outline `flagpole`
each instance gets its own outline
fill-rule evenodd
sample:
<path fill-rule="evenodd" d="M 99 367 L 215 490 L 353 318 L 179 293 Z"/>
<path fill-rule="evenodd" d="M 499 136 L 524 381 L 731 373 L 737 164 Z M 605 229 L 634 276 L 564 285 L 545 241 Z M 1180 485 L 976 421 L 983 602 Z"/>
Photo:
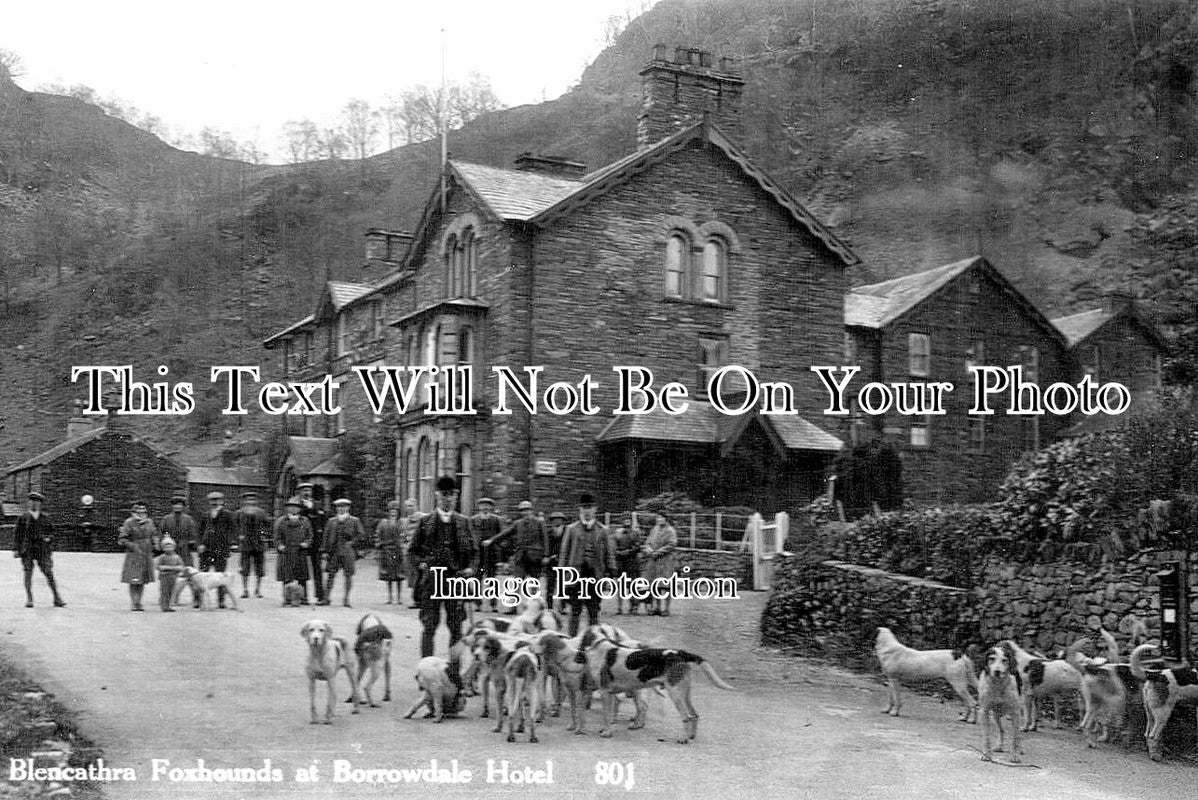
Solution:
<path fill-rule="evenodd" d="M 443 215 L 446 209 L 446 172 L 448 156 L 447 133 L 447 91 L 446 68 L 446 36 L 445 27 L 441 28 L 441 85 L 439 109 L 439 119 L 441 131 L 441 167 L 440 190 L 440 209 Z"/>

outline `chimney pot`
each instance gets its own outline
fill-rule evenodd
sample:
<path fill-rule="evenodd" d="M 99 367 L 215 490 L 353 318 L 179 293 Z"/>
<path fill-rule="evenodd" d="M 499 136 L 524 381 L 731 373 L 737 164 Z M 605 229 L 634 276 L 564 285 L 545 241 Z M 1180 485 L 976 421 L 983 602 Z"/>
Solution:
<path fill-rule="evenodd" d="M 700 66 L 706 68 L 710 68 L 712 65 L 711 53 L 707 51 L 699 51 L 699 56 Z"/>
<path fill-rule="evenodd" d="M 683 47 L 676 47 L 675 50 L 674 62 L 678 64 L 684 64 L 688 63 L 689 57 L 687 48 Z"/>
<path fill-rule="evenodd" d="M 647 147 L 702 119 L 708 119 L 722 131 L 735 139 L 742 133 L 740 110 L 743 80 L 733 72 L 734 60 L 726 57 L 719 60 L 720 70 L 713 69 L 713 53 L 694 47 L 675 47 L 673 62 L 656 59 L 664 48 L 654 47 L 654 58 L 640 72 L 642 79 L 642 105 L 638 116 L 637 139 L 638 147 Z"/>
<path fill-rule="evenodd" d="M 663 43 L 654 44 L 652 59 L 656 61 L 666 61 L 668 58 L 667 46 Z"/>

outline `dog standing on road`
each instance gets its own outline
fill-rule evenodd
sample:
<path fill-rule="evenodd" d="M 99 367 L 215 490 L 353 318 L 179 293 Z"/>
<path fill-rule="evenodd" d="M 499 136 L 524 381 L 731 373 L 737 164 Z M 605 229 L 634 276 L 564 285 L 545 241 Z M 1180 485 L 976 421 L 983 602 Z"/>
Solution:
<path fill-rule="evenodd" d="M 237 582 L 237 574 L 230 572 L 202 572 L 193 567 L 184 567 L 180 575 L 192 588 L 193 592 L 199 596 L 201 610 L 218 608 L 217 597 L 222 586 L 226 589 L 226 595 L 234 610 L 241 611 L 238 607 L 233 589 Z"/>
<path fill-rule="evenodd" d="M 378 703 L 373 702 L 370 690 L 382 672 L 384 677 L 385 689 L 383 702 L 391 701 L 391 657 L 393 641 L 393 634 L 374 613 L 367 613 L 358 623 L 354 648 L 358 664 L 357 681 L 364 691 L 366 702 L 372 707 L 379 707 Z M 363 676 L 369 670 L 369 679 L 363 684 Z"/>
<path fill-rule="evenodd" d="M 900 643 L 888 627 L 878 627 L 875 645 L 875 652 L 887 681 L 889 693 L 889 704 L 884 713 L 897 717 L 901 711 L 900 680 L 921 680 L 944 679 L 951 685 L 965 705 L 964 723 L 977 722 L 977 704 L 970 691 L 970 687 L 976 690 L 978 685 L 972 661 L 962 651 L 945 649 L 937 650 L 916 650 Z"/>
<path fill-rule="evenodd" d="M 1051 699 L 1054 707 L 1054 728 L 1061 728 L 1062 700 L 1068 696 L 1077 696 L 1080 700 L 1081 676 L 1071 663 L 1064 659 L 1049 659 L 1038 657 L 1024 650 L 1011 640 L 1006 640 L 1002 644 L 1009 644 L 1015 655 L 1017 668 L 1023 684 L 1023 698 L 1024 702 L 1022 731 L 1027 732 L 1038 730 L 1041 701 Z"/>
<path fill-rule="evenodd" d="M 987 650 L 985 666 L 979 679 L 979 711 L 982 717 L 983 731 L 983 761 L 993 761 L 993 751 L 1001 752 L 1004 740 L 1002 718 L 1009 715 L 1011 722 L 1010 747 L 1011 763 L 1020 763 L 1021 751 L 1019 741 L 1022 707 L 1022 682 L 1017 665 L 1015 653 L 1010 643 L 1004 642 Z M 999 744 L 997 748 L 992 747 L 991 728 L 992 721 L 998 726 Z"/>
<path fill-rule="evenodd" d="M 541 658 L 528 646 L 517 649 L 508 660 L 504 668 L 508 697 L 508 742 L 515 742 L 518 718 L 519 722 L 519 730 L 523 730 L 526 714 L 529 731 L 529 743 L 539 742 L 536 735 L 536 723 L 541 704 Z"/>
<path fill-rule="evenodd" d="M 1135 648 L 1131 654 L 1129 667 L 1133 675 L 1144 682 L 1142 692 L 1147 721 L 1145 736 L 1150 757 L 1155 761 L 1160 761 L 1163 757 L 1161 750 L 1161 738 L 1177 702 L 1198 703 L 1198 670 L 1190 666 L 1163 669 L 1147 668 L 1142 664 L 1142 656 L 1148 652 L 1158 650 L 1154 645 L 1142 644 Z"/>
<path fill-rule="evenodd" d="M 322 620 L 314 619 L 307 622 L 301 630 L 301 637 L 307 641 L 309 650 L 306 669 L 309 686 L 311 723 L 318 724 L 315 696 L 317 680 L 327 682 L 327 704 L 324 724 L 331 724 L 334 713 L 335 697 L 335 681 L 339 671 L 344 670 L 350 680 L 353 704 L 353 714 L 359 714 L 359 689 L 350 644 L 344 638 L 333 636 L 331 627 Z"/>

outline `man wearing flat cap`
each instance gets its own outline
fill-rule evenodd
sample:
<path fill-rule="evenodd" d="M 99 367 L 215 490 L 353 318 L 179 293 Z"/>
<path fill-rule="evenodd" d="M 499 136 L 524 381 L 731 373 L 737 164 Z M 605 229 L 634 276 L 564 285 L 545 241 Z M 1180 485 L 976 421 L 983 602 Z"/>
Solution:
<path fill-rule="evenodd" d="M 300 514 L 304 504 L 299 497 L 293 496 L 286 501 L 284 514 L 275 519 L 273 530 L 273 536 L 278 554 L 276 569 L 276 577 L 283 589 L 283 606 L 291 605 L 287 593 L 289 584 L 296 584 L 302 591 L 302 600 L 296 601 L 307 605 L 307 583 L 309 576 L 309 560 L 307 554 L 312 542 L 312 529 L 308 519 Z"/>
<path fill-rule="evenodd" d="M 550 560 L 548 527 L 536 517 L 531 501 L 523 500 L 518 507 L 521 517 L 514 523 L 490 540 L 484 541 L 484 545 L 492 545 L 509 536 L 513 536 L 514 544 L 512 560 L 516 575 L 522 578 L 542 578 L 546 567 Z M 515 613 L 514 607 L 510 612 Z"/>
<path fill-rule="evenodd" d="M 323 537 L 327 521 L 327 515 L 324 509 L 317 504 L 313 496 L 314 485 L 308 481 L 297 485 L 298 496 L 301 502 L 300 514 L 309 521 L 312 532 L 311 545 L 307 552 L 317 601 L 323 601 L 325 597 L 323 554 Z M 308 602 L 307 595 L 304 603 Z"/>
<path fill-rule="evenodd" d="M 475 574 L 479 555 L 471 532 L 470 519 L 454 511 L 458 494 L 457 482 L 451 477 L 443 476 L 436 481 L 436 509 L 419 520 L 408 555 L 419 567 L 419 581 L 414 593 L 420 606 L 420 617 L 423 628 L 421 647 L 421 657 L 433 656 L 435 632 L 440 622 L 441 608 L 444 607 L 450 646 L 460 638 L 465 615 L 462 600 L 434 599 L 432 568 L 443 567 L 445 577 L 469 577 Z M 457 678 L 456 670 L 451 670 L 452 678 Z"/>
<path fill-rule="evenodd" d="M 200 519 L 197 551 L 199 556 L 199 571 L 225 572 L 234 536 L 233 514 L 224 507 L 225 497 L 222 492 L 214 491 L 207 495 L 209 510 Z M 224 608 L 227 589 L 219 586 L 218 602 L 219 608 Z M 198 597 L 193 604 L 199 607 Z"/>
<path fill-rule="evenodd" d="M 45 498 L 40 492 L 32 491 L 28 495 L 28 508 L 17 521 L 14 533 L 14 557 L 21 559 L 26 597 L 26 608 L 34 607 L 32 591 L 32 577 L 35 563 L 43 574 L 52 593 L 54 607 L 65 607 L 65 603 L 60 597 L 53 572 L 53 526 L 41 508 Z"/>
<path fill-rule="evenodd" d="M 340 570 L 345 572 L 345 589 L 343 603 L 344 607 L 352 607 L 350 603 L 350 594 L 357 556 L 357 548 L 365 542 L 365 531 L 360 519 L 350 514 L 351 500 L 344 498 L 334 501 L 335 514 L 326 524 L 323 540 L 323 546 L 327 559 L 327 582 L 324 599 L 318 604 L 329 605 L 336 575 Z"/>
<path fill-rule="evenodd" d="M 255 577 L 255 597 L 262 598 L 261 585 L 265 574 L 264 565 L 265 550 L 272 526 L 271 521 L 266 513 L 259 505 L 259 495 L 254 492 L 247 492 L 242 494 L 242 505 L 233 516 L 233 528 L 239 547 L 239 565 L 243 588 L 242 598 L 249 598 L 248 577 L 252 570 Z"/>
<path fill-rule="evenodd" d="M 591 494 L 583 493 L 579 502 L 579 519 L 567 527 L 563 537 L 560 567 L 574 567 L 582 578 L 601 578 L 616 574 L 616 565 L 614 552 L 609 543 L 607 527 L 597 521 L 595 500 Z M 570 604 L 569 636 L 577 636 L 581 612 L 585 606 L 588 617 L 588 625 L 598 625 L 601 599 L 591 590 L 589 599 L 580 599 L 581 587 L 573 585 L 566 588 Z"/>
<path fill-rule="evenodd" d="M 548 520 L 549 560 L 546 566 L 547 576 L 546 599 L 551 609 L 555 602 L 559 604 L 559 611 L 565 612 L 565 599 L 558 586 L 558 576 L 554 567 L 558 565 L 561 555 L 562 542 L 567 524 L 566 515 L 560 511 L 554 511 L 549 516 Z"/>
<path fill-rule="evenodd" d="M 479 513 L 470 518 L 473 537 L 479 549 L 479 575 L 484 579 L 495 575 L 498 558 L 498 548 L 488 547 L 488 543 L 500 534 L 505 522 L 502 517 L 494 513 L 494 501 L 488 497 L 478 499 Z M 492 598 L 490 602 L 492 611 L 497 611 L 497 600 Z M 477 604 L 481 609 L 481 600 Z"/>

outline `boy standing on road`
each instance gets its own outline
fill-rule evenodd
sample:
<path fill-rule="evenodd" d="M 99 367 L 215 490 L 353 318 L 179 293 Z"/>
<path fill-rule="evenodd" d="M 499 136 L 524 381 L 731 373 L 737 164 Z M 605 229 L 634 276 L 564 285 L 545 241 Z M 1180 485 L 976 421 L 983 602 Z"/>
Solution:
<path fill-rule="evenodd" d="M 32 592 L 32 576 L 35 563 L 43 574 L 52 593 L 54 607 L 65 607 L 65 603 L 59 595 L 53 573 L 53 526 L 41 509 L 45 497 L 39 492 L 33 491 L 28 494 L 28 509 L 17 521 L 14 534 L 14 557 L 22 560 L 24 585 L 27 601 L 25 607 L 30 609 L 34 606 Z"/>

